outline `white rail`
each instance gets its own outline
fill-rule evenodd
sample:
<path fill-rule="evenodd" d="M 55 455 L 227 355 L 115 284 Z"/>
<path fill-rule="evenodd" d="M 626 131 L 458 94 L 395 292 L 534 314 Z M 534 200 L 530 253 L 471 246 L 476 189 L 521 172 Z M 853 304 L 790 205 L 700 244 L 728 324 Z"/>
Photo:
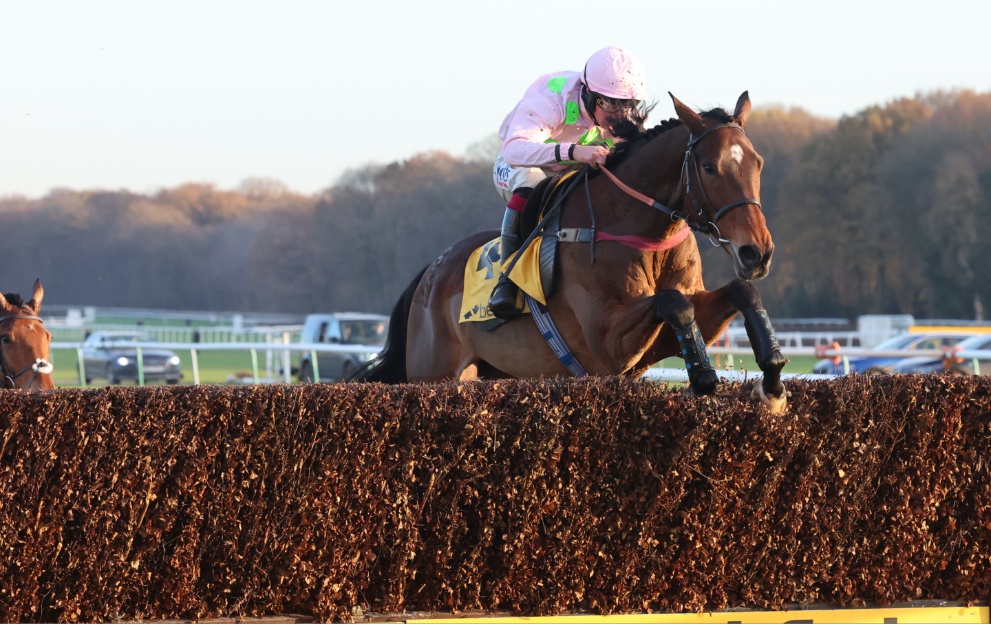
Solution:
<path fill-rule="evenodd" d="M 281 379 L 274 380 L 292 384 L 290 352 L 311 353 L 314 378 L 319 379 L 318 361 L 315 353 L 324 352 L 351 353 L 380 353 L 382 346 L 305 343 L 284 344 L 274 343 L 196 343 L 127 342 L 126 346 L 135 348 L 137 352 L 138 374 L 138 384 L 144 386 L 142 349 L 151 348 L 165 348 L 190 352 L 193 381 L 194 385 L 200 385 L 198 354 L 202 351 L 249 351 L 251 358 L 253 383 L 261 383 L 262 378 L 259 372 L 258 352 L 266 352 L 281 356 Z M 72 350 L 76 351 L 80 381 L 80 385 L 87 386 L 82 343 L 68 342 L 51 342 L 51 348 Z"/>
<path fill-rule="evenodd" d="M 654 367 L 645 372 L 644 379 L 660 382 L 689 383 L 687 370 L 683 369 Z M 754 371 L 716 370 L 717 377 L 721 380 L 736 383 L 743 383 L 763 378 L 763 374 L 760 370 Z M 804 374 L 785 373 L 780 376 L 784 380 L 794 379 L 809 380 L 830 380 L 835 379 L 837 375 L 814 374 L 810 373 Z"/>
<path fill-rule="evenodd" d="M 197 354 L 202 351 L 248 351 L 252 359 L 252 383 L 260 383 L 264 380 L 260 374 L 258 353 L 263 352 L 282 359 L 278 368 L 282 378 L 274 379 L 267 375 L 264 381 L 280 381 L 292 384 L 291 353 L 310 353 L 314 368 L 314 378 L 319 378 L 316 353 L 323 352 L 352 353 L 379 353 L 382 347 L 377 346 L 307 343 L 194 343 L 133 342 L 127 344 L 137 349 L 152 348 L 166 348 L 191 352 L 192 384 L 201 384 Z M 780 350 L 785 357 L 806 356 L 825 358 L 839 357 L 843 359 L 844 370 L 849 370 L 847 358 L 858 356 L 909 358 L 925 357 L 935 359 L 941 359 L 948 356 L 966 360 L 991 360 L 991 350 L 917 350 L 913 351 L 895 350 L 878 350 L 854 347 L 835 349 L 828 349 L 809 347 L 785 347 Z M 744 348 L 722 347 L 713 346 L 706 349 L 710 356 L 721 355 L 729 356 L 730 370 L 718 370 L 717 375 L 722 379 L 741 382 L 762 377 L 760 370 L 733 370 L 733 356 L 753 357 L 752 350 Z M 662 381 L 687 382 L 687 372 L 683 369 L 654 368 L 648 371 L 648 378 Z M 74 350 L 77 354 L 81 386 L 86 386 L 82 343 L 72 342 L 53 342 L 51 348 L 56 349 Z M 834 375 L 803 374 L 784 374 L 781 378 L 816 379 L 834 379 Z M 142 371 L 139 365 L 139 384 L 143 385 Z"/>

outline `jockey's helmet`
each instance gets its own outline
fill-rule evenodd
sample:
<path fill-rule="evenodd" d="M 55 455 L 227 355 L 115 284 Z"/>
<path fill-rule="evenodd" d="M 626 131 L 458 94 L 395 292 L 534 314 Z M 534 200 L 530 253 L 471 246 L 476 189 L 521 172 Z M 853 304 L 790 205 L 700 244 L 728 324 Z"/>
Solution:
<path fill-rule="evenodd" d="M 615 46 L 610 46 L 594 53 L 586 63 L 582 77 L 583 81 L 590 91 L 600 95 L 618 100 L 633 100 L 642 101 L 646 99 L 646 78 L 642 64 L 635 56 L 622 48 Z"/>

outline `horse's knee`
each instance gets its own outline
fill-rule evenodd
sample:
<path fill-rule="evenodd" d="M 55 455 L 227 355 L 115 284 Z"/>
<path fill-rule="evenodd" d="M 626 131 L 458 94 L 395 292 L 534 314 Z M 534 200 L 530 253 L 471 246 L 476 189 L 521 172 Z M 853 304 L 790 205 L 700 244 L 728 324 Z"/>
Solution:
<path fill-rule="evenodd" d="M 667 322 L 677 328 L 684 328 L 690 325 L 695 319 L 694 307 L 690 300 L 681 292 L 672 289 L 668 289 L 655 294 L 654 303 L 655 312 L 658 322 Z"/>
<path fill-rule="evenodd" d="M 740 279 L 735 279 L 727 285 L 726 291 L 736 308 L 742 312 L 748 309 L 762 306 L 760 295 L 756 288 L 751 282 Z"/>

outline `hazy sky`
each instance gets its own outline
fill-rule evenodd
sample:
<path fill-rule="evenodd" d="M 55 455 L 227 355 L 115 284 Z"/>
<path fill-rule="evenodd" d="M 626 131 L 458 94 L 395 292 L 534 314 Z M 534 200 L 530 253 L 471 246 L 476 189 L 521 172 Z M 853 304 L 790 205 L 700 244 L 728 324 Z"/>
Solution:
<path fill-rule="evenodd" d="M 991 90 L 991 0 L 896 1 L 693 0 L 674 3 L 655 0 L 541 2 L 537 0 L 432 0 L 222 1 L 0 0 L 0 195 L 42 196 L 53 188 L 121 190 L 148 193 L 189 182 L 206 182 L 230 190 L 249 177 L 275 178 L 301 193 L 315 193 L 332 185 L 347 169 L 392 162 L 437 149 L 458 155 L 493 133 L 527 86 L 541 73 L 582 67 L 589 54 L 608 45 L 623 45 L 640 57 L 647 69 L 649 93 L 659 102 L 651 123 L 673 116 L 668 90 L 694 108 L 731 107 L 745 89 L 757 107 L 781 103 L 834 119 L 897 98 L 937 89 Z"/>

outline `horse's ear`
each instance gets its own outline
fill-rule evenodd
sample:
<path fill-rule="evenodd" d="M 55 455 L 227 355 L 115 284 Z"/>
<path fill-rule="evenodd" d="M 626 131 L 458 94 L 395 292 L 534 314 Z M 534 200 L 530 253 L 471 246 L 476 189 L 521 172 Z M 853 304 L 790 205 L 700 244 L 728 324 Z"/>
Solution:
<path fill-rule="evenodd" d="M 736 104 L 734 115 L 735 120 L 741 127 L 745 128 L 751 109 L 751 102 L 747 91 L 745 91 L 739 98 Z"/>
<path fill-rule="evenodd" d="M 669 92 L 670 97 L 671 97 L 678 117 L 689 129 L 694 134 L 700 134 L 703 126 L 703 122 L 700 115 L 684 104 Z"/>
<path fill-rule="evenodd" d="M 0 312 L 4 312 L 9 311 L 11 307 L 10 305 L 2 293 L 0 293 Z"/>
<path fill-rule="evenodd" d="M 40 279 L 36 279 L 33 288 L 33 295 L 31 300 L 27 302 L 26 307 L 30 308 L 34 315 L 38 315 L 44 295 L 44 290 L 40 281 Z"/>

